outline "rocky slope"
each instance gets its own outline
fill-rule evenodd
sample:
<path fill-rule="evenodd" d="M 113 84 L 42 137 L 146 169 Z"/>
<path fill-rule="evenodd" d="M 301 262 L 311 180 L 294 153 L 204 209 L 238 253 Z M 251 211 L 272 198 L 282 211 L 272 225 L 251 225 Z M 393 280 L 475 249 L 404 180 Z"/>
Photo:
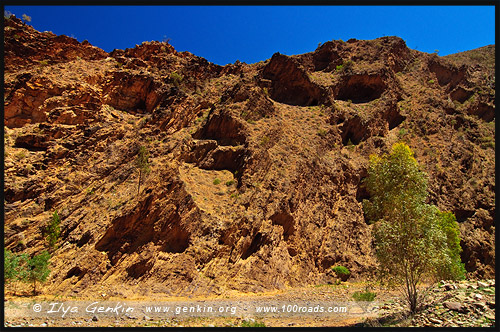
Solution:
<path fill-rule="evenodd" d="M 41 232 L 56 209 L 61 217 L 62 235 L 51 261 L 52 272 L 44 292 L 80 296 L 99 293 L 115 296 L 193 295 L 218 294 L 229 291 L 253 292 L 332 281 L 330 266 L 340 264 L 349 267 L 354 278 L 371 275 L 375 266 L 371 230 L 364 218 L 361 201 L 368 196 L 361 182 L 366 175 L 369 154 L 387 152 L 395 141 L 405 140 L 430 176 L 430 203 L 455 213 L 460 224 L 463 251 L 462 258 L 471 277 L 489 278 L 494 275 L 495 160 L 494 156 L 495 120 L 494 48 L 489 47 L 476 50 L 482 57 L 441 57 L 409 49 L 401 38 L 385 37 L 372 40 L 327 41 L 312 53 L 290 56 L 275 54 L 271 59 L 254 64 L 236 63 L 220 67 L 188 52 L 178 52 L 168 43 L 146 42 L 134 48 L 107 53 L 85 42 L 36 31 L 14 17 L 4 21 L 5 76 L 4 81 L 5 245 L 14 252 L 38 253 L 47 246 Z M 151 168 L 138 192 L 138 171 L 133 164 L 140 146 L 146 146 L 150 154 Z"/>
<path fill-rule="evenodd" d="M 462 280 L 458 282 L 441 281 L 437 284 L 431 286 L 421 293 L 425 295 L 420 309 L 414 316 L 408 314 L 406 303 L 401 299 L 385 301 L 379 308 L 377 319 L 369 318 L 362 324 L 357 325 L 376 327 L 385 326 L 408 327 L 488 327 L 495 326 L 495 279 L 475 281 Z"/>

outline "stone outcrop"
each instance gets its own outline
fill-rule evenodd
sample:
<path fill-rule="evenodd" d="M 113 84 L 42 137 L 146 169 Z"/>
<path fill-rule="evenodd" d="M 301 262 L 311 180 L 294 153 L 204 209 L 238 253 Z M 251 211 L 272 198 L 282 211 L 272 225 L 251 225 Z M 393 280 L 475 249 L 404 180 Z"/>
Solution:
<path fill-rule="evenodd" d="M 429 176 L 430 202 L 443 210 L 454 212 L 460 225 L 462 258 L 470 277 L 492 277 L 495 267 L 495 153 L 495 94 L 490 65 L 461 63 L 409 49 L 399 37 L 386 37 L 368 41 L 330 41 L 308 54 L 290 56 L 276 54 L 268 61 L 252 64 L 236 63 L 221 67 L 187 52 L 176 52 L 169 43 L 146 42 L 133 48 L 106 53 L 85 42 L 38 32 L 14 18 L 5 21 L 5 190 L 5 244 L 14 252 L 38 253 L 47 246 L 41 231 L 56 208 L 61 216 L 61 237 L 53 254 L 51 277 L 44 290 L 49 293 L 93 295 L 105 288 L 118 297 L 128 292 L 177 295 L 210 295 L 230 291 L 257 292 L 329 281 L 332 265 L 343 265 L 350 269 L 353 279 L 371 276 L 376 267 L 370 224 L 366 222 L 361 203 L 368 195 L 361 182 L 366 176 L 369 154 L 387 152 L 395 141 L 406 141 Z M 139 146 L 145 146 L 149 152 L 151 171 L 143 176 L 139 187 L 139 174 L 134 162 Z M 490 49 L 484 49 L 485 58 L 494 56 Z"/>

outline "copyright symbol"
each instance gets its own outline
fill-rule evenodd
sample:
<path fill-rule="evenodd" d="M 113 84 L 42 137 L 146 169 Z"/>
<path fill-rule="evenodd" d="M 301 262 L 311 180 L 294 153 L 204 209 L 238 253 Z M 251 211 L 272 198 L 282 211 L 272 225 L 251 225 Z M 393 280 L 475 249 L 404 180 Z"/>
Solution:
<path fill-rule="evenodd" d="M 41 304 L 34 304 L 32 308 L 34 312 L 40 312 L 42 311 L 42 307 Z"/>

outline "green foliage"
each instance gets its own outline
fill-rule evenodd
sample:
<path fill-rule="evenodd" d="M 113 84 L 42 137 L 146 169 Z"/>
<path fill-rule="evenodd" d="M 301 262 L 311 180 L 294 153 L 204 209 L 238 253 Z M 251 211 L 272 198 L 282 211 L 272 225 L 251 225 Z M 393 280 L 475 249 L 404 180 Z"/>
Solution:
<path fill-rule="evenodd" d="M 60 223 L 61 221 L 59 216 L 57 210 L 55 210 L 52 216 L 52 217 L 48 223 L 45 230 L 46 232 L 46 238 L 49 248 L 52 249 L 54 248 L 60 236 Z"/>
<path fill-rule="evenodd" d="M 87 187 L 85 191 L 86 195 L 92 195 L 96 192 L 94 192 L 94 188 L 90 187 Z"/>
<path fill-rule="evenodd" d="M 371 222 L 375 222 L 373 232 L 375 238 L 376 254 L 379 264 L 379 274 L 386 280 L 402 286 L 404 294 L 412 312 L 416 311 L 418 302 L 417 286 L 425 277 L 434 278 L 447 275 L 446 279 L 459 278 L 461 270 L 459 260 L 460 247 L 456 221 L 447 213 L 442 213 L 434 206 L 426 204 L 428 183 L 427 175 L 421 170 L 410 148 L 404 142 L 393 145 L 391 153 L 381 156 L 371 155 L 368 172 L 365 182 L 371 198 L 363 201 L 363 206 L 366 216 Z"/>
<path fill-rule="evenodd" d="M 268 136 L 263 136 L 261 139 L 260 145 L 263 146 L 268 144 L 270 139 Z"/>
<path fill-rule="evenodd" d="M 24 276 L 25 281 L 33 283 L 33 295 L 37 294 L 36 293 L 36 282 L 45 282 L 50 273 L 48 266 L 50 258 L 50 254 L 46 251 L 43 251 L 41 254 L 33 256 L 34 257 L 26 259 L 26 272 Z"/>
<path fill-rule="evenodd" d="M 342 266 L 334 266 L 336 267 L 332 267 L 332 269 L 336 274 L 341 275 L 349 275 L 350 273 L 350 272 L 346 267 Z"/>
<path fill-rule="evenodd" d="M 48 266 L 49 265 L 50 255 L 47 251 L 43 251 L 42 253 L 31 258 L 26 254 L 21 254 L 17 255 L 4 248 L 4 278 L 6 283 L 8 283 L 16 280 L 20 280 L 25 282 L 29 282 L 33 284 L 33 295 L 36 295 L 36 284 L 37 282 L 41 283 L 46 281 L 50 273 Z"/>
<path fill-rule="evenodd" d="M 236 182 L 234 180 L 230 180 L 225 183 L 227 185 L 225 186 L 230 186 L 234 184 Z"/>
<path fill-rule="evenodd" d="M 345 72 L 349 71 L 353 68 L 354 64 L 355 63 L 351 60 L 346 60 L 348 61 L 344 61 L 343 64 L 339 65 L 336 66 L 336 71 L 341 72 Z"/>
<path fill-rule="evenodd" d="M 136 159 L 136 167 L 141 170 L 145 172 L 149 172 L 150 171 L 149 160 L 149 152 L 146 148 L 145 146 L 140 146 Z"/>
<path fill-rule="evenodd" d="M 429 84 L 433 84 L 436 82 L 432 79 L 428 81 Z"/>
<path fill-rule="evenodd" d="M 437 246 L 441 245 L 442 256 L 437 266 L 437 278 L 443 280 L 459 280 L 465 278 L 466 272 L 464 265 L 461 261 L 460 253 L 463 251 L 460 245 L 460 231 L 454 214 L 450 212 L 442 212 L 435 208 L 436 217 L 439 229 L 445 234 L 446 242 L 436 244 Z"/>
<path fill-rule="evenodd" d="M 394 145 L 390 154 L 381 157 L 374 155 L 370 156 L 368 173 L 368 177 L 365 180 L 365 184 L 371 196 L 370 201 L 364 200 L 363 206 L 369 220 L 376 221 L 385 217 L 389 219 L 392 217 L 402 218 L 399 209 L 409 214 L 408 218 L 415 219 L 408 208 L 416 209 L 416 205 L 422 205 L 427 196 L 427 185 L 428 181 L 425 174 L 421 172 L 410 148 L 405 143 L 399 143 Z M 405 209 L 401 206 L 407 203 L 407 200 L 410 205 Z"/>
<path fill-rule="evenodd" d="M 170 75 L 170 79 L 174 86 L 179 87 L 181 83 L 183 80 L 183 76 L 174 71 Z"/>
<path fill-rule="evenodd" d="M 353 297 L 355 301 L 370 301 L 370 302 L 374 300 L 376 296 L 376 293 L 366 290 L 362 292 L 358 291 L 356 291 L 353 295 Z"/>
<path fill-rule="evenodd" d="M 251 321 L 243 320 L 241 324 L 241 327 L 266 327 L 265 323 L 263 322 L 255 321 Z"/>
<path fill-rule="evenodd" d="M 481 143 L 481 148 L 484 149 L 492 148 L 493 150 L 495 149 L 495 145 L 494 138 L 491 136 L 487 136 L 479 138 L 479 140 Z"/>
<path fill-rule="evenodd" d="M 398 132 L 398 137 L 401 138 L 405 136 L 408 132 L 408 130 L 404 128 L 401 128 Z"/>
<path fill-rule="evenodd" d="M 213 180 L 213 184 L 216 185 L 220 184 L 221 182 L 221 180 L 217 178 Z"/>
<path fill-rule="evenodd" d="M 342 266 L 334 266 L 336 267 L 332 267 L 332 269 L 340 278 L 344 278 L 349 276 L 350 274 L 350 272 L 346 267 Z"/>
<path fill-rule="evenodd" d="M 327 135 L 327 131 L 324 129 L 319 129 L 317 133 L 320 137 L 325 137 Z"/>
<path fill-rule="evenodd" d="M 4 247 L 4 280 L 6 284 L 23 278 L 23 268 L 22 264 L 26 259 L 26 254 L 17 255 L 8 250 Z"/>
<path fill-rule="evenodd" d="M 143 173 L 144 174 L 148 174 L 150 172 L 149 155 L 149 151 L 144 146 L 140 146 L 137 155 L 135 162 L 135 166 L 139 171 L 138 196 L 139 195 L 141 182 Z"/>
<path fill-rule="evenodd" d="M 17 158 L 15 159 L 21 160 L 25 158 L 26 156 L 25 152 L 24 151 L 21 151 L 17 152 L 14 156 Z"/>
<path fill-rule="evenodd" d="M 484 149 L 490 148 L 494 150 L 495 148 L 495 142 L 493 141 L 489 141 L 491 142 L 486 142 L 481 144 L 481 148 Z"/>

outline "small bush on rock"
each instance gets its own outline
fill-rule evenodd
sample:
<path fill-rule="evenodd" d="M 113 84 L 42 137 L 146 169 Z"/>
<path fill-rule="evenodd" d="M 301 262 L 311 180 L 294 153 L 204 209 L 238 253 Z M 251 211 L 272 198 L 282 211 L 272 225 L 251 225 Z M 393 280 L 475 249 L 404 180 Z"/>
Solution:
<path fill-rule="evenodd" d="M 350 272 L 346 267 L 342 266 L 334 266 L 336 267 L 332 267 L 332 269 L 336 274 L 342 281 L 346 281 L 349 277 L 350 276 Z"/>

